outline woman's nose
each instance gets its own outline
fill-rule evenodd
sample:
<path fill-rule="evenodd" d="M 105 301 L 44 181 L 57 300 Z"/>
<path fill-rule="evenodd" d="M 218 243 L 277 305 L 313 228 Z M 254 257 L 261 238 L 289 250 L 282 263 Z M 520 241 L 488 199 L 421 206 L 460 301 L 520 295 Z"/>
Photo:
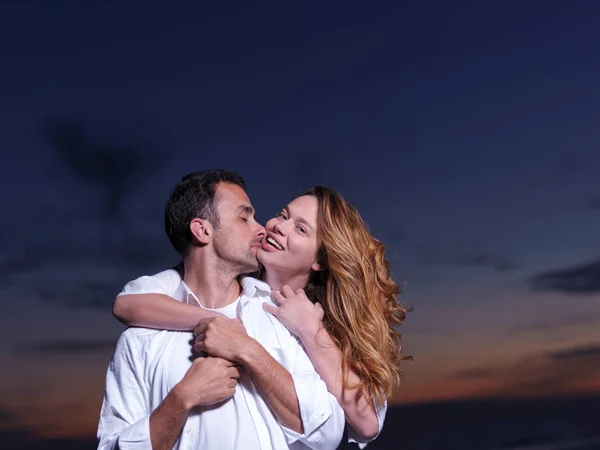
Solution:
<path fill-rule="evenodd" d="M 284 229 L 285 228 L 281 226 L 281 222 L 278 222 L 274 224 L 271 230 L 273 230 L 271 231 L 277 234 L 284 235 L 285 235 Z"/>

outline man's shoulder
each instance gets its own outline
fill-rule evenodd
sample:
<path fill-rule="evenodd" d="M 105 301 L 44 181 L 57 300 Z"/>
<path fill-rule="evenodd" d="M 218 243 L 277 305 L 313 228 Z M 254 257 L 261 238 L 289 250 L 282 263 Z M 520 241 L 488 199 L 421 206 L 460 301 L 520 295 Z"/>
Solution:
<path fill-rule="evenodd" d="M 151 342 L 160 335 L 162 331 L 160 330 L 151 329 L 139 327 L 130 327 L 121 333 L 119 340 L 119 346 L 125 344 L 129 346 L 133 345 L 136 346 L 145 345 Z"/>
<path fill-rule="evenodd" d="M 172 295 L 180 284 L 182 280 L 181 273 L 178 265 L 176 267 L 162 271 L 153 275 L 144 275 L 128 282 L 119 294 L 120 295 L 154 293 L 163 293 L 168 295 Z"/>
<path fill-rule="evenodd" d="M 115 353 L 120 355 L 119 358 L 124 356 L 138 360 L 140 358 L 145 359 L 149 354 L 153 360 L 152 355 L 162 354 L 170 345 L 173 339 L 178 340 L 181 335 L 188 334 L 191 336 L 191 332 L 183 332 L 167 330 L 160 330 L 137 327 L 130 327 L 121 333 L 115 348 Z M 190 338 L 185 336 L 186 343 Z"/>
<path fill-rule="evenodd" d="M 178 284 L 182 281 L 184 273 L 183 272 L 183 264 L 181 263 L 171 268 L 163 271 L 162 271 L 150 276 L 153 279 L 157 282 L 166 285 Z"/>

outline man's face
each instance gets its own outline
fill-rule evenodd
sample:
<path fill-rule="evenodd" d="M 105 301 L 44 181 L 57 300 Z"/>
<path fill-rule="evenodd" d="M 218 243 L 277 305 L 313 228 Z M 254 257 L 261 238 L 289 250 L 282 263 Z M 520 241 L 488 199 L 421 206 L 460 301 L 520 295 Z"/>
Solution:
<path fill-rule="evenodd" d="M 220 223 L 220 227 L 214 231 L 213 244 L 216 253 L 227 266 L 239 274 L 254 272 L 260 267 L 256 257 L 257 252 L 266 230 L 254 219 L 254 210 L 245 191 L 237 185 L 229 183 L 219 183 L 216 190 L 215 201 Z"/>

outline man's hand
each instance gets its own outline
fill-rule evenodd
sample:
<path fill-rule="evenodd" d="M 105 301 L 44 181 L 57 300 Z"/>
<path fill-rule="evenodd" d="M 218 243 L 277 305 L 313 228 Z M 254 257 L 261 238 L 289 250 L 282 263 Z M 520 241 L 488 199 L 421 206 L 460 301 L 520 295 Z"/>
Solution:
<path fill-rule="evenodd" d="M 199 357 L 194 360 L 184 377 L 176 386 L 180 398 L 188 410 L 196 406 L 209 405 L 228 399 L 234 395 L 237 382 L 241 374 L 240 368 L 233 363 L 224 359 L 212 357 L 205 358 Z"/>
<path fill-rule="evenodd" d="M 194 350 L 202 355 L 202 352 L 238 363 L 242 363 L 242 356 L 244 351 L 249 349 L 256 341 L 249 337 L 242 323 L 239 319 L 231 319 L 223 317 L 209 317 L 201 320 L 194 331 L 196 338 Z"/>

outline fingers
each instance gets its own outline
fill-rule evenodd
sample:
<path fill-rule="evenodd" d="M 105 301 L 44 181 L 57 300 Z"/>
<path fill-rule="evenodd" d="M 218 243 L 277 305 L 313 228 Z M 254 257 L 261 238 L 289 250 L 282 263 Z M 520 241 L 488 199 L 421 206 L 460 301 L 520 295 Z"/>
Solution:
<path fill-rule="evenodd" d="M 236 380 L 240 378 L 241 375 L 241 371 L 239 367 L 237 366 L 232 366 L 227 369 L 227 375 L 229 378 L 236 379 Z"/>
<path fill-rule="evenodd" d="M 206 332 L 202 332 L 198 334 L 197 333 L 195 341 L 197 342 L 201 342 L 206 340 Z"/>
<path fill-rule="evenodd" d="M 295 294 L 297 295 L 301 295 L 305 293 L 304 289 L 300 288 L 298 288 L 297 290 L 296 288 Z"/>
<path fill-rule="evenodd" d="M 206 333 L 202 333 L 196 337 L 196 340 L 193 346 L 194 351 L 198 353 L 206 352 L 206 341 L 205 343 L 206 337 Z"/>
<path fill-rule="evenodd" d="M 196 353 L 201 354 L 206 352 L 206 346 L 204 342 L 198 342 L 194 344 L 193 348 Z"/>
<path fill-rule="evenodd" d="M 294 292 L 290 286 L 288 285 L 284 285 L 281 289 L 281 291 L 285 297 L 286 299 L 291 297 L 294 296 Z"/>
<path fill-rule="evenodd" d="M 279 304 L 281 305 L 284 304 L 287 299 L 284 297 L 280 291 L 272 291 L 271 294 L 272 298 Z"/>
<path fill-rule="evenodd" d="M 276 317 L 278 317 L 278 312 L 279 308 L 276 306 L 268 304 L 270 303 L 264 302 L 262 305 L 263 309 Z"/>
<path fill-rule="evenodd" d="M 195 336 L 199 336 L 201 334 L 206 333 L 206 331 L 208 328 L 208 323 L 199 323 L 194 330 L 194 334 Z"/>

